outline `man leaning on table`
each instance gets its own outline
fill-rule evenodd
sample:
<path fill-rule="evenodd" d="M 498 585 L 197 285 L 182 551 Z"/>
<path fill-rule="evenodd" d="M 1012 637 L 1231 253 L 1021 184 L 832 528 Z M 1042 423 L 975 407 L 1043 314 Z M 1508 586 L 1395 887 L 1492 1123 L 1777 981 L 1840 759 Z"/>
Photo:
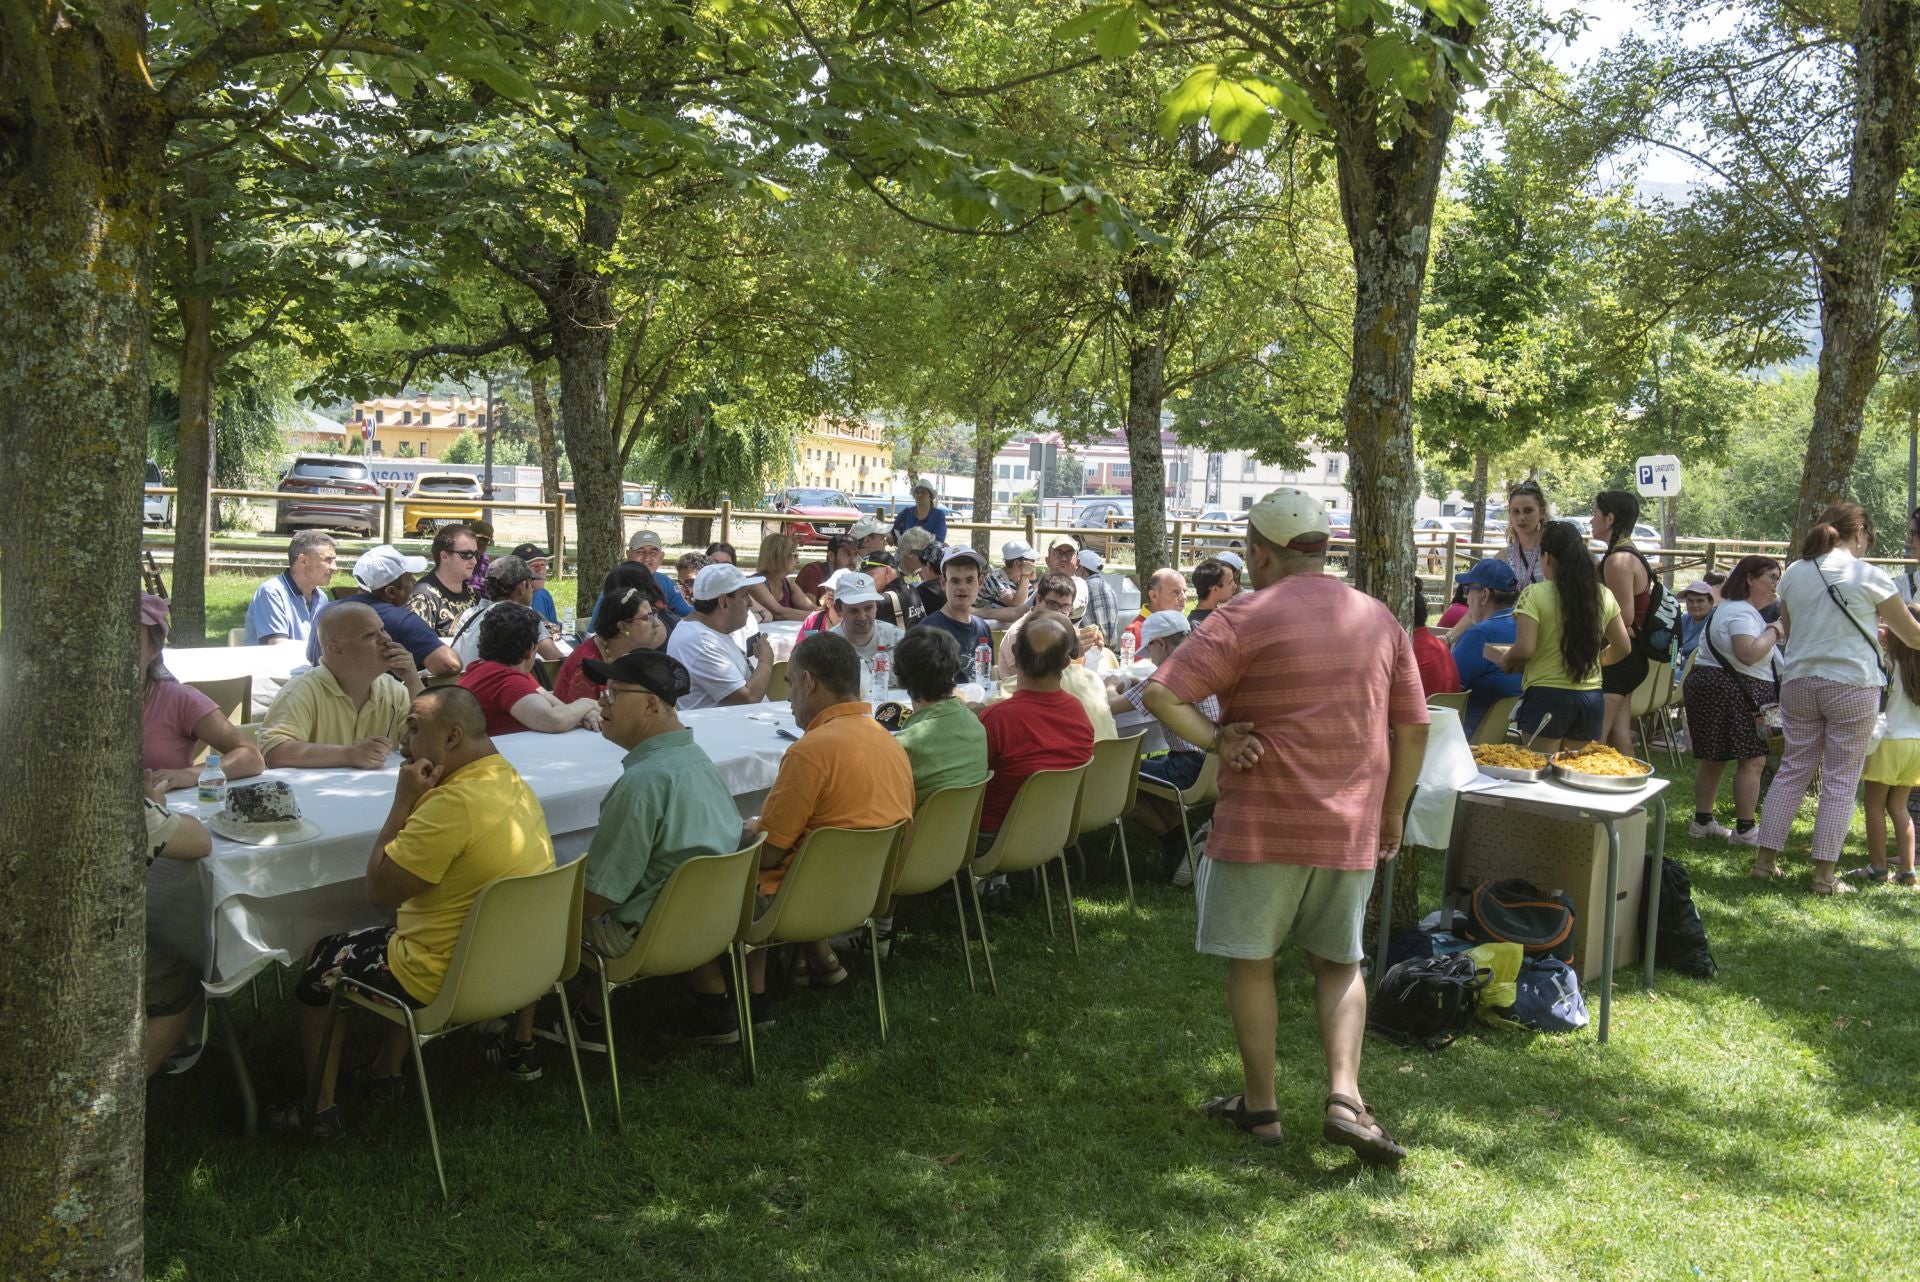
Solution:
<path fill-rule="evenodd" d="M 421 692 L 422 681 L 407 650 L 389 637 L 379 616 L 369 605 L 343 601 L 327 611 L 318 625 L 322 647 L 321 663 L 294 678 L 280 690 L 268 710 L 258 739 L 268 767 L 382 769 L 395 742 L 410 699 Z"/>
<path fill-rule="evenodd" d="M 695 577 L 693 610 L 669 636 L 666 651 L 689 671 L 692 689 L 679 703 L 682 710 L 765 701 L 774 661 L 771 646 L 763 633 L 753 633 L 751 658 L 731 634 L 745 626 L 751 608 L 746 588 L 765 582 L 764 577 L 747 575 L 731 563 L 715 563 L 702 568 Z"/>
<path fill-rule="evenodd" d="M 407 650 L 417 668 L 426 676 L 450 675 L 461 671 L 461 660 L 434 630 L 407 606 L 420 574 L 430 567 L 426 558 L 402 554 L 390 545 L 380 545 L 360 555 L 351 571 L 363 590 L 341 601 L 330 604 L 321 612 L 320 618 L 337 605 L 351 602 L 369 605 L 378 614 L 389 636 Z M 307 663 L 320 664 L 322 651 L 318 627 L 307 639 Z"/>
<path fill-rule="evenodd" d="M 1371 1164 L 1396 1165 L 1406 1152 L 1373 1117 L 1357 1085 L 1368 998 L 1360 971 L 1363 924 L 1376 867 L 1397 855 L 1405 809 L 1423 761 L 1429 718 L 1409 637 L 1385 606 L 1324 573 L 1330 530 L 1324 503 L 1301 490 L 1281 487 L 1260 498 L 1248 515 L 1247 542 L 1253 592 L 1218 609 L 1218 622 L 1194 632 L 1150 676 L 1144 703 L 1172 734 L 1222 756 L 1221 795 L 1197 879 L 1197 950 L 1227 958 L 1227 992 L 1244 1072 L 1243 1092 L 1208 1100 L 1203 1109 L 1266 1145 L 1282 1143 L 1275 1087 L 1276 1000 L 1273 959 L 1290 937 L 1308 955 L 1330 1087 L 1320 1118 L 1322 1136 Z M 1211 695 L 1221 700 L 1222 724 L 1215 724 L 1194 706 Z"/>
<path fill-rule="evenodd" d="M 271 1124 L 327 1141 L 343 1137 L 347 1123 L 334 1097 L 346 1024 L 339 1023 L 323 1061 L 321 1053 L 330 990 L 342 975 L 418 1010 L 436 997 L 461 930 L 479 890 L 500 878 L 535 873 L 553 867 L 554 855 L 543 810 L 530 788 L 488 739 L 480 705 L 467 690 L 450 685 L 427 691 L 413 699 L 402 735 L 402 764 L 389 814 L 375 840 L 366 869 L 367 898 L 374 908 L 395 910 L 395 922 L 327 936 L 313 945 L 295 990 L 311 1106 L 295 1102 L 269 1111 Z M 402 1063 L 407 1047 L 405 1029 L 389 1024 L 366 1079 L 369 1098 L 390 1103 L 403 1095 Z M 531 1040 L 532 1006 L 523 1010 L 512 1040 L 491 1043 L 487 1054 L 516 1080 L 536 1079 L 541 1072 Z"/>
<path fill-rule="evenodd" d="M 337 555 L 335 541 L 321 530 L 302 530 L 294 535 L 288 545 L 288 568 L 259 586 L 252 598 L 244 620 L 243 643 L 249 645 L 307 642 L 315 623 L 315 617 L 329 600 L 325 588 L 334 575 Z"/>

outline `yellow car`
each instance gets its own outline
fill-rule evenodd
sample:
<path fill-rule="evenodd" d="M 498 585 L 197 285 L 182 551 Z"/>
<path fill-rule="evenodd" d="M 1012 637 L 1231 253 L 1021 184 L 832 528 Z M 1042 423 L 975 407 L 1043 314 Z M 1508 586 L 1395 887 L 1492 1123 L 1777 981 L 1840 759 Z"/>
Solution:
<path fill-rule="evenodd" d="M 402 518 L 402 528 L 414 536 L 425 537 L 444 524 L 470 523 L 482 520 L 484 514 L 478 503 L 484 497 L 478 478 L 457 473 L 421 473 L 415 477 L 412 488 L 403 496 L 405 503 Z"/>

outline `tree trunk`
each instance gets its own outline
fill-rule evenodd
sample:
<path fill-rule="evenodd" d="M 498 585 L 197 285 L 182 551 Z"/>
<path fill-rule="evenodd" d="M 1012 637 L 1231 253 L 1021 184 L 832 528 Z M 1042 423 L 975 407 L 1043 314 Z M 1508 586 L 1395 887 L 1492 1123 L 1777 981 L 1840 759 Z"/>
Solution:
<path fill-rule="evenodd" d="M 0 1278 L 139 1279 L 142 1275 L 143 1052 L 139 1008 L 144 925 L 136 611 L 148 374 L 152 254 L 166 125 L 138 60 L 144 44 L 144 5 L 104 0 L 58 22 L 0 20 L 0 410 L 0 542 L 10 553 L 0 590 L 0 874 L 0 1021 L 10 1042 L 0 1068 Z"/>
<path fill-rule="evenodd" d="M 1174 294 L 1173 283 L 1144 261 L 1131 262 L 1125 276 L 1129 306 L 1127 431 L 1133 500 L 1135 580 L 1144 587 L 1153 572 L 1168 565 L 1164 464 L 1160 418 L 1165 395 L 1166 319 Z"/>
<path fill-rule="evenodd" d="M 1473 488 L 1473 514 L 1471 534 L 1471 541 L 1476 544 L 1485 542 L 1490 463 L 1489 452 L 1483 448 L 1475 452 Z"/>
<path fill-rule="evenodd" d="M 558 445 L 552 403 L 549 396 L 546 372 L 543 365 L 536 365 L 529 372 L 532 406 L 536 428 L 539 463 L 542 473 L 542 501 L 553 507 L 546 515 L 549 550 L 561 555 L 565 537 L 564 518 L 557 508 L 560 493 Z"/>
<path fill-rule="evenodd" d="M 188 172 L 189 204 L 182 216 L 186 261 L 177 309 L 183 332 L 179 380 L 179 425 L 176 467 L 176 500 L 170 638 L 190 647 L 206 644 L 205 585 L 212 523 L 213 437 L 212 420 L 214 357 L 212 297 L 199 291 L 199 274 L 211 264 L 211 245 L 198 203 L 197 181 Z"/>
<path fill-rule="evenodd" d="M 1848 190 L 1840 233 L 1816 267 L 1820 287 L 1822 343 L 1813 416 L 1792 534 L 1795 547 L 1826 505 L 1844 499 L 1858 451 L 1865 403 L 1878 375 L 1885 249 L 1916 114 L 1916 57 L 1920 55 L 1920 8 L 1904 0 L 1864 0 L 1855 39 L 1855 117 Z"/>
<path fill-rule="evenodd" d="M 976 522 L 985 525 L 992 525 L 994 506 L 994 461 L 1000 447 L 997 422 L 990 416 L 975 426 L 974 444 L 973 508 Z M 991 547 L 991 531 L 983 528 L 973 531 L 972 546 L 996 566 L 1001 564 L 997 551 Z"/>
<path fill-rule="evenodd" d="M 578 610 L 584 617 L 597 595 L 600 584 L 623 555 L 624 535 L 620 511 L 622 490 L 621 458 L 608 403 L 609 356 L 616 317 L 600 266 L 616 240 L 623 212 L 616 198 L 600 194 L 587 202 L 580 238 L 582 251 L 556 267 L 548 310 L 554 322 L 553 353 L 560 375 L 560 430 L 573 471 L 578 541 L 576 554 Z"/>

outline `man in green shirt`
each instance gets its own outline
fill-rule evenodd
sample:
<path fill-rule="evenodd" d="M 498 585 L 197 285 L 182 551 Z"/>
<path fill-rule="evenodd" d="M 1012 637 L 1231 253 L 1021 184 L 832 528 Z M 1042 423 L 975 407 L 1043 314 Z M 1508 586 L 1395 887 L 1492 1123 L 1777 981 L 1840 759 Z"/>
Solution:
<path fill-rule="evenodd" d="M 593 681 L 603 683 L 601 735 L 627 750 L 622 774 L 601 802 L 598 827 L 588 850 L 582 936 L 606 956 L 622 956 L 632 945 L 662 886 L 676 867 L 694 856 L 728 853 L 740 847 L 743 824 L 732 795 L 712 763 L 677 717 L 676 702 L 692 688 L 689 673 L 679 661 L 658 651 L 634 650 L 611 662 L 587 660 L 583 666 Z M 597 989 L 590 989 L 586 1009 L 575 1011 L 576 1032 L 582 1049 L 605 1050 L 604 1027 Z"/>

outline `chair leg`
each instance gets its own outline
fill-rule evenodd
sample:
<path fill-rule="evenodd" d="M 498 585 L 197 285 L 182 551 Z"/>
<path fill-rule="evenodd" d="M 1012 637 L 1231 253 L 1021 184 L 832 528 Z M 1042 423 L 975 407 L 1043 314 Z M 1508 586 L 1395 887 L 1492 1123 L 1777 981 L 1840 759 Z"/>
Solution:
<path fill-rule="evenodd" d="M 1116 819 L 1114 825 L 1118 838 L 1118 845 L 1121 854 L 1129 911 L 1137 911 L 1137 907 L 1130 865 L 1130 855 L 1126 841 L 1123 820 Z"/>
<path fill-rule="evenodd" d="M 741 1041 L 743 1068 L 746 1085 L 753 1086 L 756 1081 L 756 1059 L 747 975 L 745 945 L 737 942 L 728 950 L 736 1002 L 736 1013 Z"/>
<path fill-rule="evenodd" d="M 888 1024 L 881 961 L 877 938 L 877 926 L 871 917 L 865 922 L 874 976 L 877 1020 L 881 1045 L 885 1046 L 888 1030 Z"/>
<path fill-rule="evenodd" d="M 616 1131 L 624 1131 L 622 1098 L 611 1008 L 612 986 L 608 980 L 604 964 L 594 969 L 601 999 L 603 1030 L 607 1048 L 608 1063 L 614 1098 Z M 566 1003 L 563 995 L 563 1009 Z"/>
<path fill-rule="evenodd" d="M 1080 956 L 1077 937 L 1077 927 L 1067 863 L 1063 852 L 1061 862 L 1064 901 L 1069 924 L 1072 949 L 1075 956 Z"/>
<path fill-rule="evenodd" d="M 1051 902 L 1050 879 L 1047 874 L 1047 865 L 1043 863 L 1034 870 L 1037 874 L 1043 891 L 1043 898 L 1046 910 L 1050 938 L 1056 935 Z M 1061 857 L 1064 868 L 1065 855 L 1063 850 Z"/>
<path fill-rule="evenodd" d="M 1185 803 L 1183 799 L 1179 803 L 1181 821 L 1187 854 L 1190 876 L 1194 878 L 1197 886 L 1197 860 L 1194 849 L 1188 809 Z"/>
<path fill-rule="evenodd" d="M 258 1134 L 258 1105 L 250 1074 L 226 998 L 222 997 L 208 997 L 208 1003 L 212 1008 L 233 1072 L 243 1111 L 243 1135 L 250 1140 Z"/>
<path fill-rule="evenodd" d="M 326 1019 L 316 1061 L 308 1065 L 309 1079 L 302 1114 L 303 1119 L 311 1119 L 317 1110 L 317 1102 L 321 1084 L 338 1024 L 343 989 L 337 982 L 331 990 Z"/>
<path fill-rule="evenodd" d="M 568 1049 L 583 1112 L 583 1117 L 589 1134 L 593 1130 L 590 1110 L 580 1063 L 575 1029 L 571 1016 L 570 1004 L 564 986 L 556 981 L 554 991 L 558 998 Z"/>
<path fill-rule="evenodd" d="M 961 878 L 967 875 L 964 869 L 955 876 L 952 884 L 956 901 L 956 906 L 964 959 L 970 991 L 977 993 L 977 984 L 971 962 L 970 948 L 964 898 L 961 888 Z"/>
<path fill-rule="evenodd" d="M 450 1200 L 424 1063 L 424 1046 L 415 1029 L 411 1008 L 403 1007 L 402 1011 L 406 1018 L 407 1033 L 411 1048 L 436 1171 L 444 1201 Z"/>
<path fill-rule="evenodd" d="M 984 914 L 979 897 L 977 881 L 968 869 L 963 869 L 960 875 L 966 879 L 968 887 L 973 899 L 976 922 L 981 938 L 986 967 L 988 972 L 991 992 L 995 997 L 999 995 L 984 918 Z"/>

